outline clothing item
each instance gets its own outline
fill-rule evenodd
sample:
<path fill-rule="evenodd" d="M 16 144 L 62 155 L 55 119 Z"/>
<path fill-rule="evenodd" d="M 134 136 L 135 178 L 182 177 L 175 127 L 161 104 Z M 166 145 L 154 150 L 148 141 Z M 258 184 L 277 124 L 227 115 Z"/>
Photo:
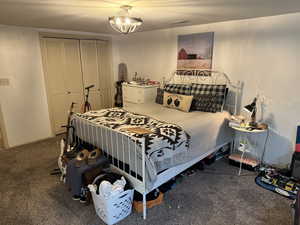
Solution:
<path fill-rule="evenodd" d="M 72 199 L 76 201 L 79 200 L 80 200 L 81 197 L 78 195 L 74 195 L 73 194 Z"/>
<path fill-rule="evenodd" d="M 68 162 L 67 167 L 66 179 L 66 183 L 69 187 L 73 196 L 76 195 L 80 196 L 81 194 L 81 189 L 83 186 L 83 174 L 88 171 L 93 170 L 91 169 L 102 167 L 102 168 L 108 165 L 108 161 L 105 157 L 101 156 L 103 157 L 98 158 L 94 164 L 88 165 L 89 164 L 84 164 L 79 167 L 76 166 L 77 159 L 74 159 Z"/>

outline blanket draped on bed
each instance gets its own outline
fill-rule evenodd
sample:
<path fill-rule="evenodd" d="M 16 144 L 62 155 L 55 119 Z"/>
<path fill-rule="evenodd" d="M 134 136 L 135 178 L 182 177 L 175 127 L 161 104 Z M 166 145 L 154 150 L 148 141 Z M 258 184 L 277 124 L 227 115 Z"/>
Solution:
<path fill-rule="evenodd" d="M 181 163 L 185 162 L 185 157 L 190 145 L 190 137 L 180 126 L 157 120 L 148 116 L 130 112 L 120 108 L 112 108 L 96 111 L 92 111 L 82 114 L 78 113 L 73 115 L 71 123 L 75 128 L 75 130 L 79 130 L 78 124 L 75 121 L 86 121 L 85 126 L 104 127 L 127 136 L 141 145 L 142 141 L 141 140 L 145 137 L 145 143 L 146 157 L 155 168 L 156 171 L 150 171 L 150 174 L 157 173 L 161 171 L 172 167 Z M 89 140 L 87 132 L 79 134 L 80 130 L 75 133 L 85 141 Z M 141 128 L 147 131 L 146 134 L 141 134 L 133 129 L 131 128 Z"/>

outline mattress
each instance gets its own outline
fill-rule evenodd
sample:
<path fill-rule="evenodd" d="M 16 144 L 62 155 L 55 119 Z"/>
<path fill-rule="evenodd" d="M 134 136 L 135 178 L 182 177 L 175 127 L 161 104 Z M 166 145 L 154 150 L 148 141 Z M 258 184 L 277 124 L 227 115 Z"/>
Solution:
<path fill-rule="evenodd" d="M 124 108 L 129 111 L 147 115 L 154 118 L 158 120 L 176 124 L 182 127 L 191 137 L 190 150 L 188 154 L 187 161 L 197 156 L 199 156 L 219 146 L 232 140 L 232 132 L 226 123 L 226 119 L 231 115 L 226 111 L 214 113 L 196 111 L 192 112 L 184 112 L 177 110 L 165 107 L 159 104 L 154 103 L 142 104 L 135 104 L 127 103 Z"/>
<path fill-rule="evenodd" d="M 123 108 L 130 112 L 147 116 L 160 121 L 180 126 L 189 136 L 189 147 L 184 156 L 177 160 L 170 158 L 170 162 L 166 164 L 167 168 L 158 168 L 152 157 L 146 157 L 146 184 L 149 189 L 155 181 L 158 173 L 163 169 L 167 169 L 180 164 L 185 163 L 214 149 L 219 146 L 232 140 L 232 134 L 226 123 L 226 118 L 230 117 L 228 112 L 209 113 L 207 112 L 184 112 L 164 107 L 158 104 L 128 104 Z M 78 137 L 79 139 L 98 147 L 107 153 L 112 164 L 117 165 L 125 171 L 140 180 L 142 175 L 142 158 L 141 149 L 136 151 L 136 144 L 127 145 L 123 142 L 127 140 L 122 134 L 111 129 L 97 124 L 100 118 L 94 118 L 94 115 L 88 115 L 82 114 L 81 116 L 77 115 L 73 115 L 71 122 L 74 129 L 70 137 Z M 159 149 L 167 153 L 169 149 Z M 135 160 L 131 157 L 136 155 Z M 175 151 L 180 150 L 176 148 Z"/>

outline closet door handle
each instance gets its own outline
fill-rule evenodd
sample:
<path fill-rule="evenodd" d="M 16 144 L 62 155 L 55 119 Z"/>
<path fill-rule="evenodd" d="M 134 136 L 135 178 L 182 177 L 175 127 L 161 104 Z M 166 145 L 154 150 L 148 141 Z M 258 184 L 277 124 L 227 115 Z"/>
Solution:
<path fill-rule="evenodd" d="M 68 90 L 66 94 L 71 94 L 70 90 L 69 92 Z"/>

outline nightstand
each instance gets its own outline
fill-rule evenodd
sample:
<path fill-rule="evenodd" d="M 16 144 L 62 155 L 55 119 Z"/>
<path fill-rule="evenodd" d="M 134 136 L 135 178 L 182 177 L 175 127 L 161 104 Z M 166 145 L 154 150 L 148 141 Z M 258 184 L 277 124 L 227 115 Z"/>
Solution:
<path fill-rule="evenodd" d="M 141 85 L 124 83 L 122 85 L 123 101 L 123 105 L 126 106 L 126 103 L 134 103 L 138 104 L 149 103 L 154 103 L 156 97 L 158 85 Z"/>
<path fill-rule="evenodd" d="M 240 164 L 239 169 L 239 176 L 241 173 L 243 164 L 250 167 L 254 169 L 260 165 L 263 159 L 263 157 L 265 149 L 263 149 L 262 148 L 262 152 L 259 156 L 258 142 L 257 141 L 259 135 L 266 134 L 268 133 L 268 125 L 264 128 L 260 129 L 254 129 L 248 126 L 233 126 L 229 124 L 230 127 L 234 130 L 235 134 L 233 145 L 231 149 L 231 152 L 229 158 L 232 161 Z M 268 136 L 269 135 L 265 135 L 265 144 L 267 140 Z M 251 138 L 252 141 L 250 141 L 250 136 Z"/>

